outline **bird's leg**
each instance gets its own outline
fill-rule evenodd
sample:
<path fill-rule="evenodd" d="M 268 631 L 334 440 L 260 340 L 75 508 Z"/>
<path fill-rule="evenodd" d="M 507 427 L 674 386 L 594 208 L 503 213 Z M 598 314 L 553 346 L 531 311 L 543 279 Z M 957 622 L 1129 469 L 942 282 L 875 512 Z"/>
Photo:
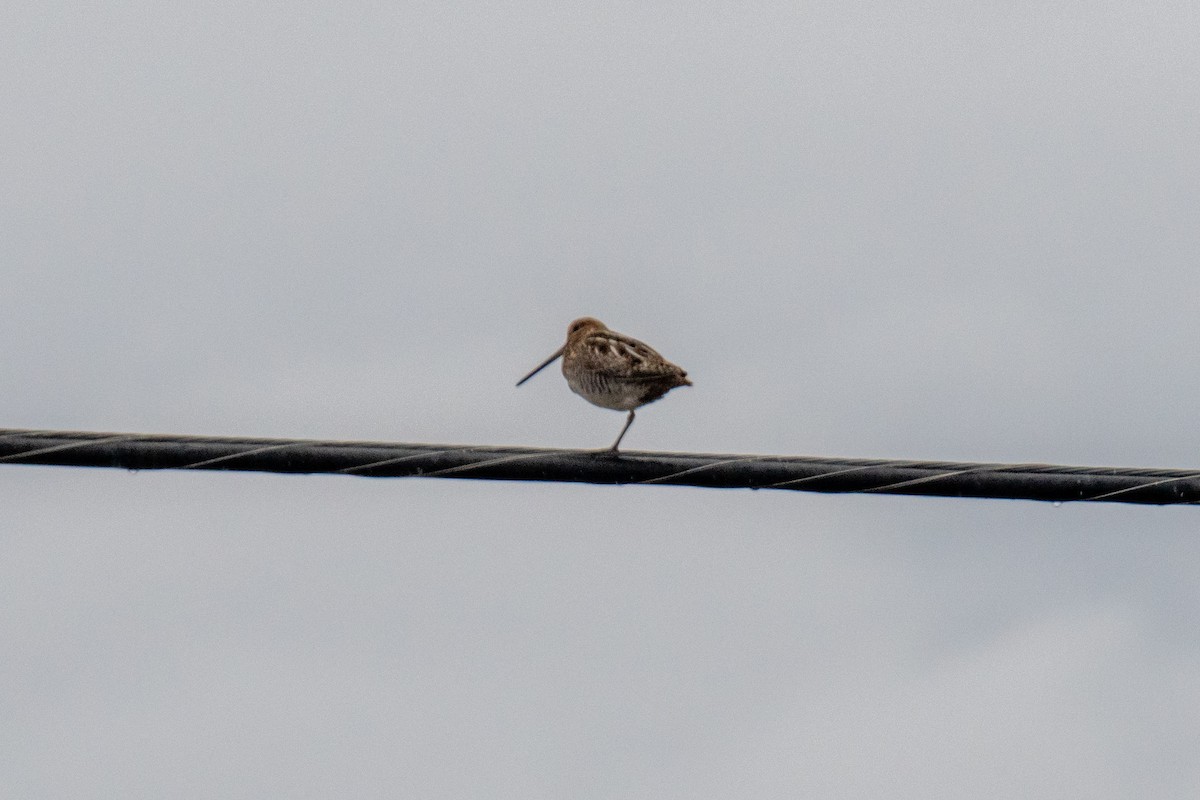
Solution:
<path fill-rule="evenodd" d="M 635 414 L 634 410 L 630 410 L 629 415 L 625 424 L 616 440 L 610 449 L 615 454 L 618 450 L 619 443 L 633 422 L 635 417 Z"/>

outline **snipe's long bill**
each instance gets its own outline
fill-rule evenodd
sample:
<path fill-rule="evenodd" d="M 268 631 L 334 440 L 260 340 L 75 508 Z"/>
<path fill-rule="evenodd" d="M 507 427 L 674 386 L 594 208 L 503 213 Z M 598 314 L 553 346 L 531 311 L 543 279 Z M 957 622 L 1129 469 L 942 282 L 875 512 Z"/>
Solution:
<path fill-rule="evenodd" d="M 652 348 L 638 340 L 611 330 L 596 318 L 583 317 L 569 324 L 566 343 L 515 385 L 519 386 L 559 358 L 563 358 L 562 371 L 571 390 L 596 406 L 629 412 L 624 427 L 609 450 L 616 453 L 622 439 L 634 421 L 635 409 L 659 399 L 673 388 L 692 385 L 685 370 L 668 361 Z"/>

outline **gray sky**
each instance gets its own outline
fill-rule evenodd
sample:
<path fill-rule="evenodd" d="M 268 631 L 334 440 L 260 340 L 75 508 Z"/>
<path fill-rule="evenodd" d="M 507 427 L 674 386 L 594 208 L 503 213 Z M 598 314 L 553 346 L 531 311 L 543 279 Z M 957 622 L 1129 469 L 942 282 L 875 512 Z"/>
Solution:
<path fill-rule="evenodd" d="M 217 3 L 192 11 L 117 2 L 10 5 L 0 11 L 0 321 L 7 427 L 596 447 L 610 443 L 623 419 L 573 396 L 555 370 L 516 390 L 512 383 L 560 344 L 569 320 L 587 313 L 654 345 L 696 381 L 640 413 L 626 448 L 1178 467 L 1197 465 L 1200 314 L 1200 14 L 1195 3 L 632 3 Z M 15 466 L 0 471 L 0 797 L 962 798 L 1185 797 L 1200 790 L 1194 745 L 1200 718 L 1200 518 L 1195 510 L 687 489 L 76 470 Z"/>

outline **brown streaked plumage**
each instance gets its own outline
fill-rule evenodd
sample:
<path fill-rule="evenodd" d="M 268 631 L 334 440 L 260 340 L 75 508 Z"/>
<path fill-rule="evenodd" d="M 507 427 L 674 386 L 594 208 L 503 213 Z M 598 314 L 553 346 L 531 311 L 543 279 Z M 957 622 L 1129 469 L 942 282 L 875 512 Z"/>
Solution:
<path fill-rule="evenodd" d="M 583 317 L 569 324 L 566 343 L 541 364 L 518 382 L 519 386 L 558 358 L 563 357 L 562 371 L 571 390 L 593 404 L 605 408 L 629 412 L 625 425 L 610 450 L 615 452 L 634 419 L 636 409 L 660 398 L 673 388 L 693 385 L 684 370 L 668 361 L 643 342 L 611 330 L 596 318 Z"/>

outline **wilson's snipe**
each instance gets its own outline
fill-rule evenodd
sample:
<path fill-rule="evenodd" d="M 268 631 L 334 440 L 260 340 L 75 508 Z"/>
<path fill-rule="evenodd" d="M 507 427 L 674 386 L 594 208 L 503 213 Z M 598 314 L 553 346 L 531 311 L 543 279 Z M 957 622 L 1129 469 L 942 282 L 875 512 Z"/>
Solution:
<path fill-rule="evenodd" d="M 630 412 L 625 424 L 610 450 L 615 452 L 635 417 L 635 409 L 659 399 L 673 388 L 693 385 L 684 370 L 668 361 L 652 348 L 637 339 L 612 331 L 596 318 L 582 317 L 569 325 L 566 343 L 541 364 L 518 382 L 519 386 L 559 357 L 563 358 L 562 371 L 572 391 L 599 407 Z"/>

